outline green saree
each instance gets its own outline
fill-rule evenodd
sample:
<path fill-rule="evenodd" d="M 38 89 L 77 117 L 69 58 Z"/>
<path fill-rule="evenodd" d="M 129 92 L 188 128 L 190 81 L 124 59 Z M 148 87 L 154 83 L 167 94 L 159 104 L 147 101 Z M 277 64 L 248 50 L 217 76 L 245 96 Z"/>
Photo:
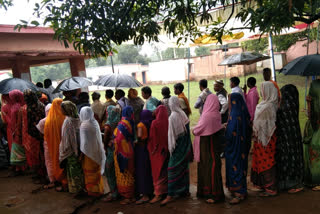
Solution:
<path fill-rule="evenodd" d="M 311 100 L 308 106 L 309 110 L 311 111 L 309 120 L 307 121 L 304 133 L 304 149 L 305 171 L 305 184 L 309 186 L 319 186 L 320 184 L 320 125 L 320 80 L 314 80 L 311 84 L 309 92 L 309 97 L 311 97 Z"/>

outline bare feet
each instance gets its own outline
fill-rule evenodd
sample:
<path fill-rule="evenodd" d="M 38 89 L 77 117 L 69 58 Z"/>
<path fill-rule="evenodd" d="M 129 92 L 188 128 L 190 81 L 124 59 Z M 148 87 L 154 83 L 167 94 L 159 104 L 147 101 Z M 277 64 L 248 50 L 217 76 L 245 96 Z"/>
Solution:
<path fill-rule="evenodd" d="M 49 183 L 48 185 L 44 185 L 43 188 L 46 189 L 50 189 L 55 187 L 55 184 L 53 183 Z"/>
<path fill-rule="evenodd" d="M 127 205 L 132 203 L 136 201 L 132 198 L 130 199 L 127 198 L 123 200 L 119 203 L 122 205 Z"/>
<path fill-rule="evenodd" d="M 165 200 L 162 201 L 160 205 L 163 206 L 164 206 L 169 203 L 173 201 L 174 200 L 172 196 L 167 196 Z"/>
<path fill-rule="evenodd" d="M 145 195 L 137 201 L 136 202 L 137 205 L 140 205 L 146 203 L 150 200 L 148 196 Z"/>
<path fill-rule="evenodd" d="M 155 196 L 150 202 L 150 204 L 153 204 L 159 202 L 161 200 L 161 196 Z"/>

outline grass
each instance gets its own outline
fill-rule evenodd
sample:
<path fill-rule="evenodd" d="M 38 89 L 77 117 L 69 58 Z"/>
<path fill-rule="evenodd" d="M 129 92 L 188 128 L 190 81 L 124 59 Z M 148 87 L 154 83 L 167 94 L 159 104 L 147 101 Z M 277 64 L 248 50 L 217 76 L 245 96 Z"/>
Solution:
<path fill-rule="evenodd" d="M 307 120 L 306 112 L 304 109 L 305 85 L 305 78 L 298 76 L 285 76 L 281 74 L 277 74 L 277 81 L 280 88 L 287 84 L 293 84 L 298 88 L 299 92 L 299 97 L 300 111 L 299 118 L 301 130 L 304 130 L 304 127 Z M 192 81 L 190 84 L 190 103 L 192 111 L 192 115 L 190 116 L 191 126 L 195 126 L 199 118 L 199 111 L 193 108 L 195 102 L 200 93 L 198 82 Z M 173 94 L 173 84 L 168 84 L 166 85 L 150 85 L 152 91 L 152 95 L 158 99 L 162 99 L 161 90 L 162 86 L 168 86 L 171 91 L 172 96 Z M 250 75 L 246 77 L 255 77 L 257 80 L 258 91 L 260 89 L 260 85 L 263 81 L 263 77 L 261 73 Z M 231 92 L 229 80 L 228 78 L 225 82 L 225 87 L 228 92 Z M 188 83 L 184 82 L 185 89 L 184 90 L 185 95 L 188 97 Z M 209 80 L 208 85 L 211 91 L 213 91 L 213 84 L 214 80 Z M 242 76 L 240 86 L 242 87 L 246 78 Z M 104 101 L 104 92 L 101 91 L 102 97 L 101 101 Z M 140 88 L 137 88 L 140 96 L 141 94 Z M 128 89 L 123 91 L 127 94 Z"/>

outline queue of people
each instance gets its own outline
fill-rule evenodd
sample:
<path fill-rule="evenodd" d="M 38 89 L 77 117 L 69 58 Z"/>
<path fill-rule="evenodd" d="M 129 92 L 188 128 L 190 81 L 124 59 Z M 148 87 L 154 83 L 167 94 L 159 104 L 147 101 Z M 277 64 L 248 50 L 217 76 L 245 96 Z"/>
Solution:
<path fill-rule="evenodd" d="M 308 98 L 308 120 L 303 139 L 301 134 L 299 122 L 299 94 L 297 88 L 290 84 L 279 89 L 277 83 L 271 80 L 271 69 L 264 69 L 263 74 L 265 81 L 261 84 L 260 93 L 261 98 L 260 102 L 255 78 L 249 77 L 246 86 L 241 90 L 239 77 L 231 77 L 230 82 L 231 93 L 228 95 L 222 80 L 215 80 L 213 89 L 216 94 L 210 91 L 207 80 L 200 80 L 199 87 L 201 92 L 193 108 L 199 109 L 200 117 L 196 126 L 190 128 L 189 118 L 192 113 L 188 98 L 183 94 L 184 88 L 182 82 L 173 86 L 175 96 L 171 96 L 170 88 L 164 86 L 161 91 L 163 99 L 159 100 L 153 96 L 151 88 L 146 86 L 141 89 L 142 100 L 138 95 L 138 90 L 130 89 L 127 98 L 124 91 L 120 89 L 115 92 L 107 89 L 105 93 L 106 102 L 102 103 L 98 91 L 92 94 L 93 103 L 89 104 L 89 94 L 85 92 L 78 94 L 74 91 L 64 93 L 64 100 L 58 97 L 43 102 L 37 94 L 29 89 L 24 92 L 13 90 L 7 95 L 2 95 L 1 117 L 7 128 L 5 133 L 10 153 L 10 167 L 13 175 L 21 175 L 27 170 L 32 170 L 36 175 L 35 182 L 45 182 L 44 189 L 54 188 L 59 191 L 97 196 L 106 194 L 103 179 L 105 175 L 110 192 L 103 200 L 109 202 L 121 199 L 121 204 L 130 204 L 159 203 L 164 206 L 179 197 L 186 197 L 190 195 L 189 187 L 190 183 L 189 166 L 192 161 L 198 162 L 197 198 L 205 198 L 207 203 L 214 204 L 225 200 L 221 170 L 222 166 L 221 157 L 225 157 L 226 186 L 233 196 L 229 204 L 238 204 L 248 197 L 247 178 L 251 173 L 251 181 L 261 197 L 275 196 L 281 191 L 285 190 L 291 193 L 301 192 L 306 184 L 316 190 L 320 190 L 319 109 L 319 95 L 320 79 L 312 82 Z M 251 170 L 248 166 L 250 150 L 252 154 Z M 191 133 L 195 136 L 192 144 Z"/>

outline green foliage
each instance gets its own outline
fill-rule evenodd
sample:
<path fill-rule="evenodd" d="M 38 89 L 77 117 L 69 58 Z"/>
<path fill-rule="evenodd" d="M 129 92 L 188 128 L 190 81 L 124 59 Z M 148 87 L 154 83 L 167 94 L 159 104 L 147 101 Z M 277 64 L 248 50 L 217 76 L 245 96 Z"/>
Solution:
<path fill-rule="evenodd" d="M 311 29 L 309 34 L 308 34 L 308 29 L 304 31 L 296 33 L 281 35 L 277 35 L 273 36 L 274 51 L 278 52 L 285 51 L 286 51 L 293 45 L 298 41 L 303 40 L 307 40 L 309 35 L 309 37 L 310 41 L 312 41 L 316 39 L 317 34 L 317 30 L 318 29 L 315 28 Z M 266 38 L 263 38 L 259 39 L 246 41 L 241 44 L 243 48 L 247 51 L 253 51 L 262 53 L 267 51 L 268 45 L 268 39 Z"/>
<path fill-rule="evenodd" d="M 44 19 L 44 24 L 50 24 L 55 32 L 55 38 L 64 43 L 67 48 L 72 43 L 74 48 L 80 52 L 94 56 L 107 56 L 110 51 L 115 51 L 114 47 L 120 45 L 126 41 L 131 40 L 137 45 L 141 45 L 145 42 L 158 42 L 158 37 L 161 31 L 176 38 L 179 43 L 187 40 L 196 38 L 206 33 L 216 37 L 219 42 L 222 43 L 222 36 L 226 34 L 231 34 L 234 28 L 226 29 L 227 22 L 234 16 L 241 20 L 244 26 L 239 28 L 249 29 L 253 31 L 257 29 L 262 33 L 267 33 L 278 34 L 283 29 L 289 28 L 294 25 L 297 20 L 306 23 L 311 23 L 320 18 L 320 0 L 258 0 L 254 1 L 242 0 L 135 0 L 71 0 L 42 0 L 40 4 L 35 4 L 35 14 L 39 17 Z M 224 20 L 220 17 L 214 20 L 209 12 L 219 6 L 231 7 L 231 12 L 228 19 Z M 17 28 L 26 27 L 26 23 L 22 22 Z M 199 30 L 198 25 L 206 26 L 206 28 Z M 240 4 L 242 9 L 236 11 L 236 9 Z M 33 21 L 32 25 L 38 25 L 39 23 Z"/>
<path fill-rule="evenodd" d="M 268 39 L 266 38 L 259 38 L 261 39 L 249 40 L 241 43 L 241 45 L 244 49 L 246 51 L 252 51 L 256 52 L 261 53 L 265 52 L 268 46 Z"/>
<path fill-rule="evenodd" d="M 201 56 L 210 55 L 210 51 L 211 47 L 201 46 L 199 48 L 198 46 L 195 50 L 196 56 Z"/>
<path fill-rule="evenodd" d="M 7 10 L 9 6 L 12 6 L 12 0 L 0 0 L 0 9 L 4 8 L 2 9 Z"/>
<path fill-rule="evenodd" d="M 70 67 L 69 63 L 60 63 L 62 64 L 48 65 L 35 67 L 31 67 L 31 73 L 32 81 L 35 82 L 42 82 L 46 79 L 48 78 L 52 80 L 61 80 L 72 76 L 71 75 Z"/>

